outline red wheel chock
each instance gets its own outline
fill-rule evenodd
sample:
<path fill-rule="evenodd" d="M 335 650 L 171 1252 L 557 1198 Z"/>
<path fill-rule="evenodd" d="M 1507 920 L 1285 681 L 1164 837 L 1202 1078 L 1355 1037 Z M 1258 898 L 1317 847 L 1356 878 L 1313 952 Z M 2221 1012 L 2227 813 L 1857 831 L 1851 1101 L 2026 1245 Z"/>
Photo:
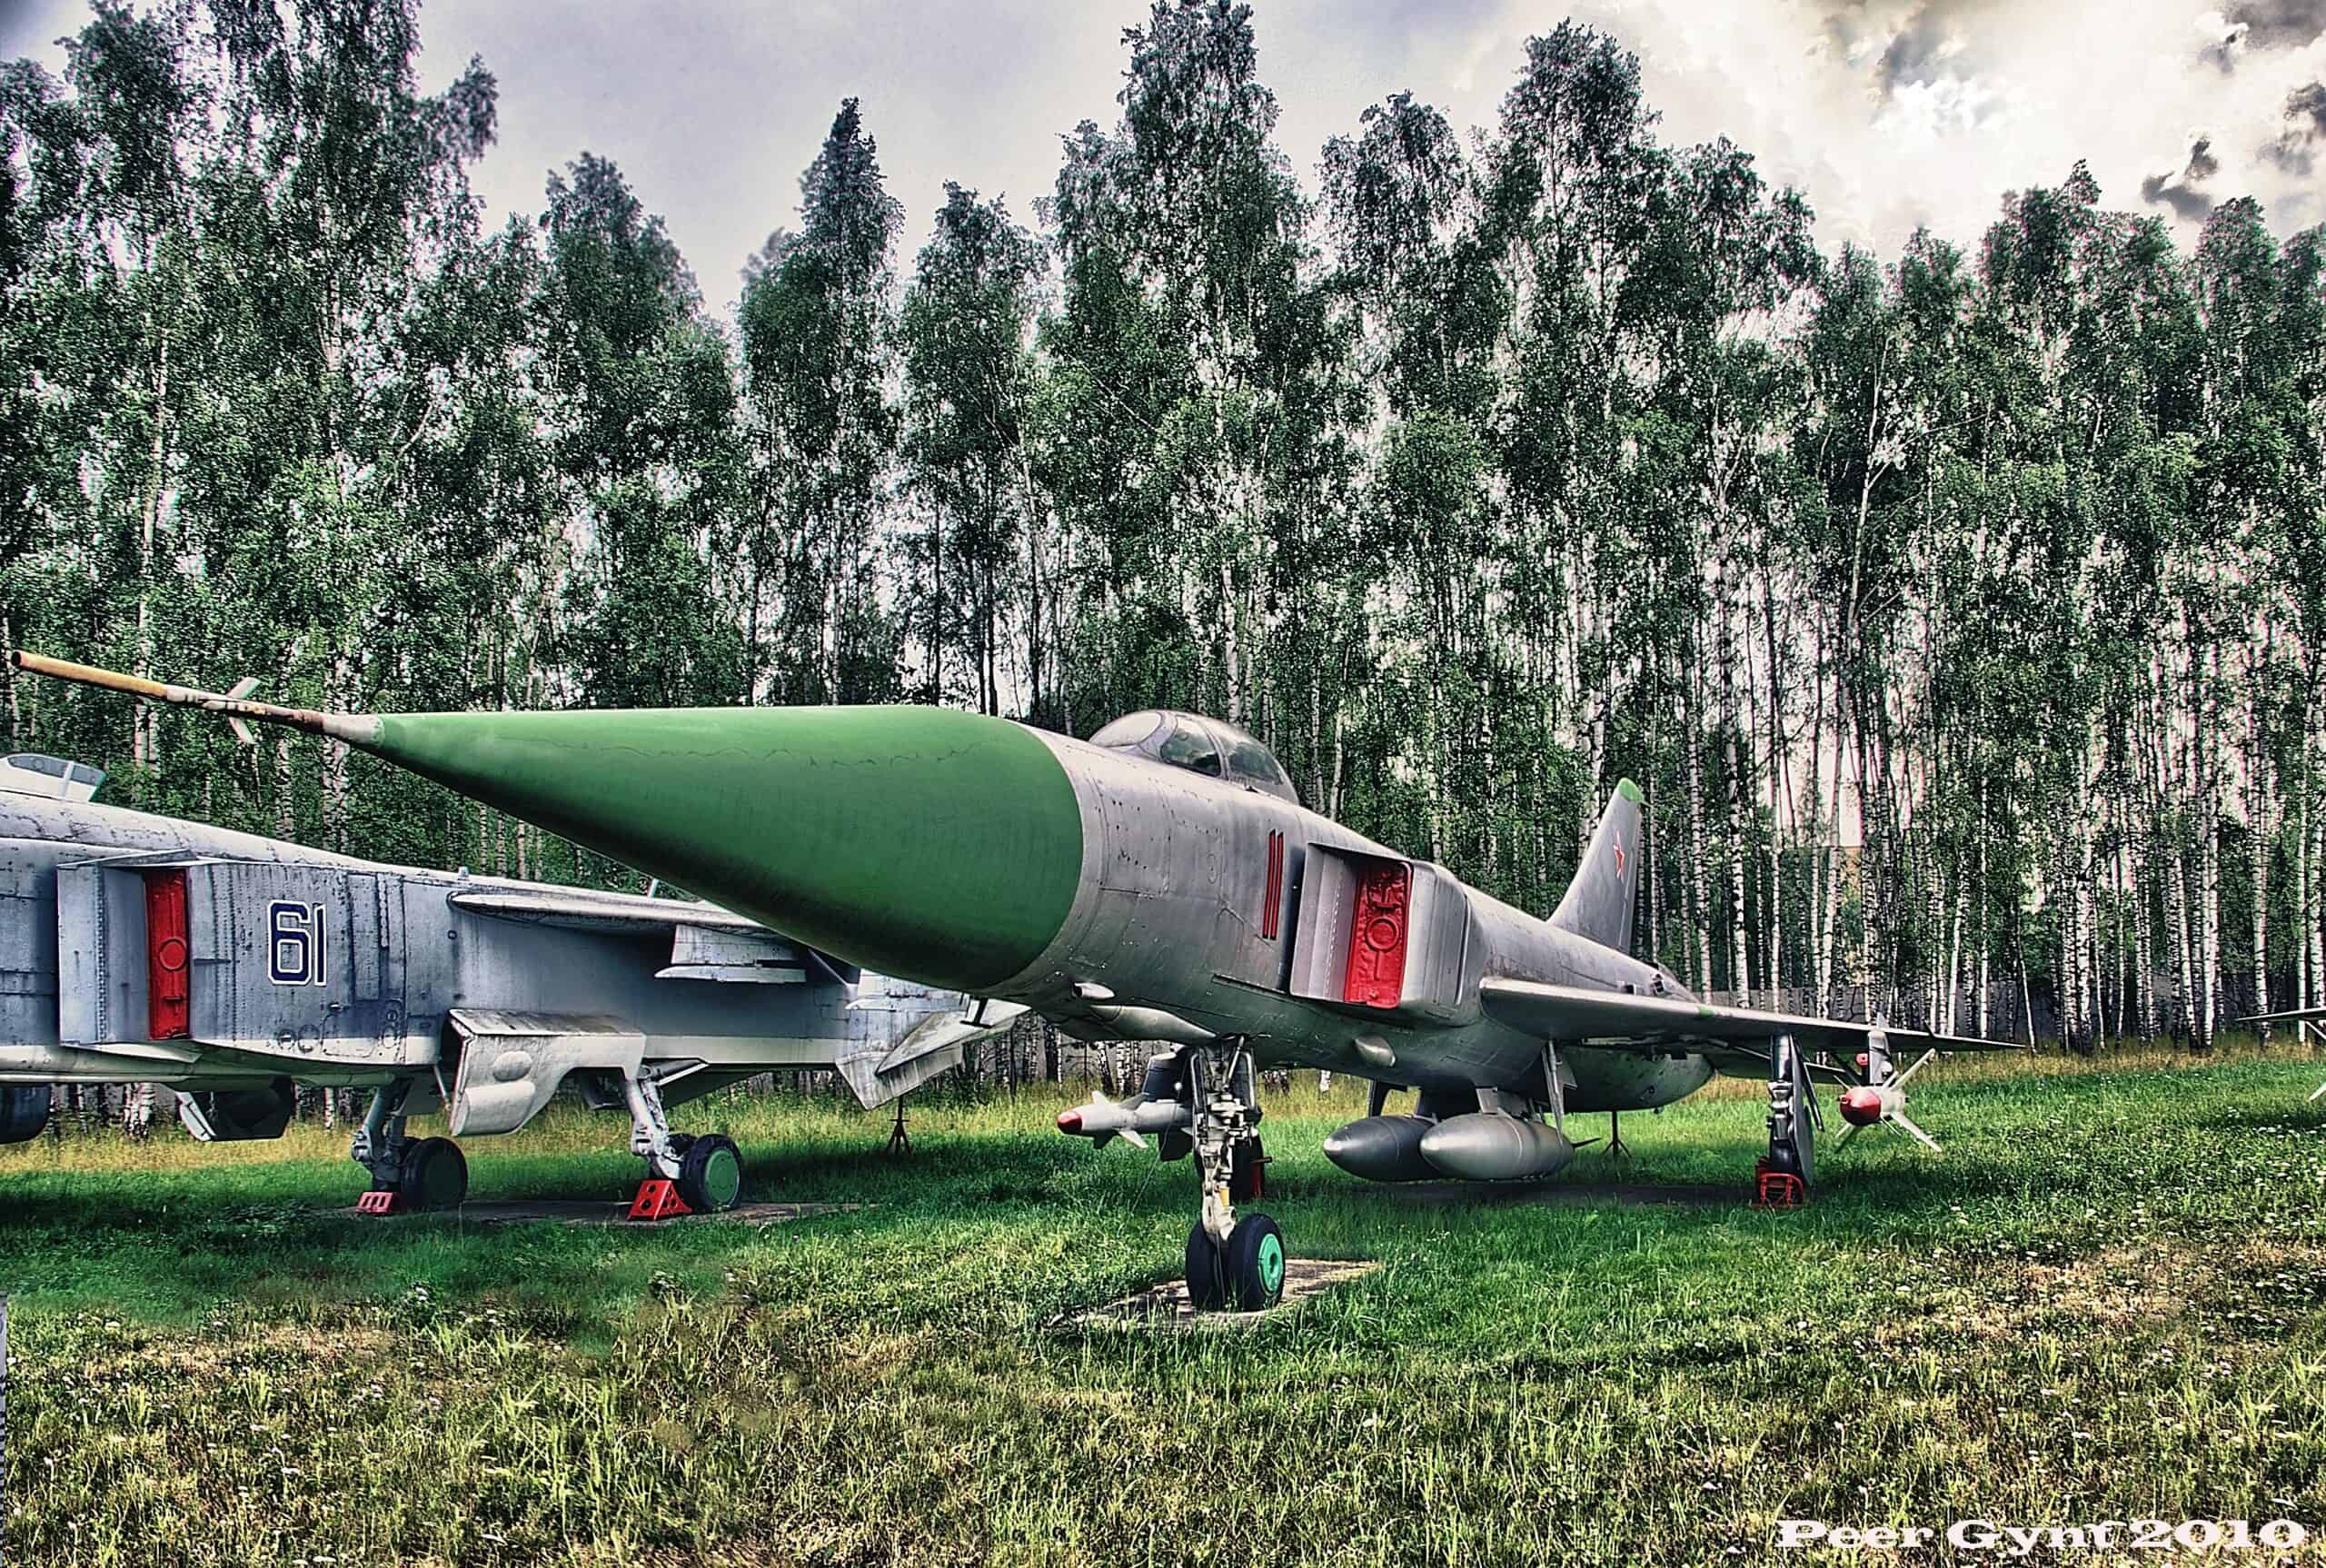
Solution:
<path fill-rule="evenodd" d="M 1771 1170 L 1764 1159 L 1756 1166 L 1756 1193 L 1754 1206 L 1762 1208 L 1790 1209 L 1804 1206 L 1807 1200 L 1806 1186 L 1801 1176 L 1794 1173 Z"/>
<path fill-rule="evenodd" d="M 642 1182 L 625 1217 L 631 1220 L 655 1221 L 688 1214 L 691 1211 L 679 1194 L 674 1180 L 663 1177 L 652 1177 Z"/>
<path fill-rule="evenodd" d="M 359 1214 L 370 1216 L 389 1216 L 402 1210 L 401 1195 L 397 1190 L 390 1188 L 366 1191 L 359 1196 L 356 1209 Z"/>

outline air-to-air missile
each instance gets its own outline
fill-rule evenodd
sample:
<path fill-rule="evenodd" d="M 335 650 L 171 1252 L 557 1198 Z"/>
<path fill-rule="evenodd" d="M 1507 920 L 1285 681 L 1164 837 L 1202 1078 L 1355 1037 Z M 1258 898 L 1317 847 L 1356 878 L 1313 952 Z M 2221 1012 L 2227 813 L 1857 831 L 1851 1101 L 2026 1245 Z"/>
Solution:
<path fill-rule="evenodd" d="M 1797 1202 L 1811 1178 L 1815 1077 L 1884 1087 L 1886 1065 L 1853 1071 L 1832 1057 L 1863 1048 L 1874 1027 L 1699 1003 L 1670 973 L 1628 952 L 1642 843 L 1640 791 L 1619 782 L 1560 905 L 1541 920 L 1306 809 L 1267 748 L 1232 725 L 1159 710 L 1118 719 L 1085 741 L 984 716 L 917 706 L 353 715 L 287 709 L 18 654 L 23 669 L 340 739 L 670 882 L 843 962 L 1033 1009 L 1078 1038 L 1144 1041 L 1158 1047 L 1139 1097 L 1119 1105 L 1095 1100 L 1059 1117 L 1060 1130 L 1098 1140 L 1152 1134 L 1164 1159 L 1194 1156 L 1202 1209 L 1187 1244 L 1188 1288 L 1199 1306 L 1265 1307 L 1281 1292 L 1285 1255 L 1279 1226 L 1249 1206 L 1263 1187 L 1256 1068 L 1309 1067 L 1372 1079 L 1374 1113 L 1327 1143 L 1342 1168 L 1370 1178 L 1525 1179 L 1555 1172 L 1573 1157 L 1569 1115 L 1662 1107 L 1726 1070 L 1766 1077 L 1771 1105 L 1763 1192 Z M 1892 1029 L 1889 1036 L 1970 1049 L 1991 1043 Z M 1385 1116 L 1388 1093 L 1416 1090 L 1416 1116 Z"/>

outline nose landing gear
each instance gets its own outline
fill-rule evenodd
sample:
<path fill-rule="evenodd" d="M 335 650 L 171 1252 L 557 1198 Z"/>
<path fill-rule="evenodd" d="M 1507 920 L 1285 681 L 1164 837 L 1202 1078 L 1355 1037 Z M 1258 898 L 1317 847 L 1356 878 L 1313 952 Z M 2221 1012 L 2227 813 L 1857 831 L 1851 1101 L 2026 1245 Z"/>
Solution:
<path fill-rule="evenodd" d="M 1269 1216 L 1255 1211 L 1238 1217 L 1236 1204 L 1257 1201 L 1263 1193 L 1266 1159 L 1257 1128 L 1261 1119 L 1251 1058 L 1238 1043 L 1192 1048 L 1187 1057 L 1193 1111 L 1192 1138 L 1202 1197 L 1201 1217 L 1189 1234 L 1185 1256 L 1187 1287 L 1196 1310 L 1262 1311 L 1280 1301 L 1286 1271 L 1286 1253 L 1280 1228 Z"/>

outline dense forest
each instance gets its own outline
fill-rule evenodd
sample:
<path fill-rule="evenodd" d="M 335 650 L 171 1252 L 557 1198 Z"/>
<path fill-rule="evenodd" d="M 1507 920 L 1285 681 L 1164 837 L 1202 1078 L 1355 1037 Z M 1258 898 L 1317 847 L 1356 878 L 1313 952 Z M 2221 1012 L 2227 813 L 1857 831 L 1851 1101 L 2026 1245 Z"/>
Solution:
<path fill-rule="evenodd" d="M 2071 1046 L 2172 1034 L 2205 1046 L 2228 1017 L 2326 991 L 2320 708 L 2326 696 L 2326 234 L 2277 238 L 2252 201 L 2222 202 L 2189 249 L 2160 218 L 2112 209 L 2084 167 L 2009 194 L 1973 249 L 1920 233 L 1894 257 L 1819 249 L 1805 194 L 1765 184 L 1744 148 L 1666 145 L 1621 43 L 1571 23 L 1527 44 L 1495 124 L 1471 132 L 1397 92 L 1312 157 L 1278 147 L 1248 6 L 1165 0 L 1126 35 L 1119 123 L 1071 129 L 1051 194 L 1021 213 L 958 184 L 936 213 L 908 213 L 885 192 L 873 131 L 846 100 L 722 320 L 639 191 L 587 151 L 548 177 L 542 212 L 491 228 L 467 177 L 495 138 L 496 82 L 481 61 L 432 97 L 417 86 L 415 0 L 101 0 L 58 79 L 29 61 L 0 72 L 0 639 L 214 689 L 253 676 L 268 700 L 353 710 L 901 701 L 959 704 L 1079 733 L 1148 704 L 1208 710 L 1271 742 L 1312 806 L 1543 912 L 1614 779 L 1642 781 L 1654 822 L 1638 939 L 1694 986 L 2003 1033 L 2026 1027 L 2025 997 Z M 621 875 L 534 831 L 319 741 L 237 746 L 217 724 L 21 679 L 5 689 L 8 742 L 110 768 L 107 799 L 396 859 L 567 879 Z"/>

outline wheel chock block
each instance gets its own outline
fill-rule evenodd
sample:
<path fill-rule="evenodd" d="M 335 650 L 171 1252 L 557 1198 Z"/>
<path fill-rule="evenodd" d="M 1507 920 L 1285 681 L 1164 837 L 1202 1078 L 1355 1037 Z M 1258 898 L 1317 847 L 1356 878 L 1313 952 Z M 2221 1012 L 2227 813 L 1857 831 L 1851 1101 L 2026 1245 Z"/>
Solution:
<path fill-rule="evenodd" d="M 375 1189 L 361 1194 L 356 1206 L 357 1213 L 369 1216 L 387 1216 L 399 1212 L 402 1206 L 400 1193 L 393 1189 Z"/>
<path fill-rule="evenodd" d="M 1754 1206 L 1763 1208 L 1789 1209 L 1804 1206 L 1807 1200 L 1807 1189 L 1801 1176 L 1794 1173 L 1770 1170 L 1764 1161 L 1756 1167 L 1756 1192 Z"/>
<path fill-rule="evenodd" d="M 655 1221 L 691 1212 L 678 1192 L 676 1183 L 670 1178 L 653 1177 L 642 1182 L 625 1217 L 631 1220 Z"/>

